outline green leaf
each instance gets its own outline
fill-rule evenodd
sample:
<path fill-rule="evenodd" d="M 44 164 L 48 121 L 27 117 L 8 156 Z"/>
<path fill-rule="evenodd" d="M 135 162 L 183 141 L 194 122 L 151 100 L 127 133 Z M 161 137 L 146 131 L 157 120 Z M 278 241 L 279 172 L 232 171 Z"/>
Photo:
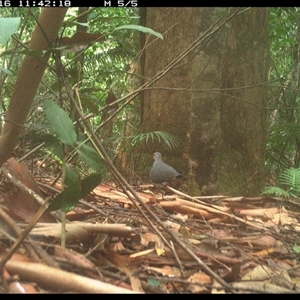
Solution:
<path fill-rule="evenodd" d="M 104 167 L 103 160 L 102 158 L 94 148 L 90 145 L 86 144 L 82 144 L 78 150 L 77 151 L 77 152 L 81 158 L 89 167 L 94 169 L 95 171 L 99 173 L 103 172 Z"/>
<path fill-rule="evenodd" d="M 81 197 L 81 184 L 79 172 L 68 165 L 66 165 L 64 170 L 65 177 L 64 175 L 63 187 L 64 187 L 63 191 L 52 200 L 48 208 L 48 211 L 52 211 L 55 210 L 60 209 L 65 212 L 70 210 L 76 206 L 78 202 Z"/>
<path fill-rule="evenodd" d="M 55 133 L 59 139 L 62 143 L 68 146 L 74 146 L 76 142 L 76 133 L 75 131 L 71 120 L 64 110 L 57 105 L 53 102 L 48 100 L 45 100 L 44 105 L 44 111 L 51 128 Z"/>
<path fill-rule="evenodd" d="M 68 165 L 65 165 L 65 174 L 63 183 L 65 195 L 66 196 L 63 200 L 62 211 L 67 211 L 76 206 L 78 202 L 81 197 L 81 184 L 80 175 L 77 169 L 72 167 Z"/>
<path fill-rule="evenodd" d="M 164 131 L 152 131 L 154 132 L 150 132 L 142 133 L 133 137 L 131 142 L 133 146 L 134 145 L 139 142 L 144 141 L 148 142 L 148 140 L 151 140 L 152 142 L 156 140 L 160 143 L 163 141 L 170 149 L 175 148 L 180 149 L 182 145 L 180 139 L 176 136 Z"/>
<path fill-rule="evenodd" d="M 54 197 L 50 203 L 47 209 L 47 211 L 53 211 L 61 209 L 64 196 L 64 191 L 62 191 L 62 192 Z"/>
<path fill-rule="evenodd" d="M 262 194 L 269 195 L 274 195 L 278 197 L 292 198 L 290 197 L 292 197 L 296 199 L 300 199 L 300 169 L 298 168 L 288 168 L 290 169 L 285 169 L 278 177 L 279 184 L 283 186 L 284 187 L 276 187 L 272 186 L 266 187 L 263 190 Z"/>
<path fill-rule="evenodd" d="M 142 32 L 151 34 L 158 37 L 158 38 L 163 39 L 163 35 L 155 31 L 150 28 L 139 25 L 123 25 L 115 28 L 114 31 L 117 30 L 126 29 L 130 29 L 137 30 Z"/>
<path fill-rule="evenodd" d="M 1 71 L 7 74 L 8 75 L 13 75 L 13 74 L 10 70 L 0 67 L 0 71 Z"/>
<path fill-rule="evenodd" d="M 83 197 L 87 195 L 92 191 L 99 185 L 102 180 L 102 175 L 98 173 L 94 173 L 90 175 L 82 180 L 81 189 L 81 197 Z"/>
<path fill-rule="evenodd" d="M 279 187 L 278 187 L 268 186 L 270 187 L 265 187 L 262 192 L 261 195 L 268 195 L 277 197 L 281 197 L 288 198 L 290 194 L 283 189 Z"/>
<path fill-rule="evenodd" d="M 54 136 L 50 134 L 45 134 L 43 137 L 43 139 L 45 143 L 46 148 L 55 156 L 56 156 L 61 160 L 63 160 L 63 151 L 62 146 L 59 140 Z"/>
<path fill-rule="evenodd" d="M 153 287 L 157 287 L 156 288 L 160 286 L 162 282 L 159 280 L 150 278 L 148 279 L 147 280 L 148 284 Z"/>
<path fill-rule="evenodd" d="M 1 18 L 0 21 L 0 44 L 5 45 L 8 40 L 12 34 L 16 32 L 18 29 L 21 19 L 20 17 L 12 17 L 10 18 Z"/>
<path fill-rule="evenodd" d="M 80 180 L 78 172 L 73 170 L 72 168 L 67 166 L 65 175 L 66 174 L 64 182 L 64 190 L 53 199 L 48 208 L 48 211 L 52 211 L 60 209 L 64 211 L 68 211 L 77 205 L 79 199 L 87 195 L 97 187 L 102 180 L 102 175 L 98 173 L 94 173 L 90 175 L 85 178 L 80 182 Z"/>
<path fill-rule="evenodd" d="M 279 180 L 281 184 L 289 186 L 298 189 L 300 188 L 300 169 L 296 168 L 291 168 L 284 170 L 279 176 Z"/>
<path fill-rule="evenodd" d="M 300 253 L 300 246 L 296 245 L 292 247 L 293 251 L 297 253 Z"/>

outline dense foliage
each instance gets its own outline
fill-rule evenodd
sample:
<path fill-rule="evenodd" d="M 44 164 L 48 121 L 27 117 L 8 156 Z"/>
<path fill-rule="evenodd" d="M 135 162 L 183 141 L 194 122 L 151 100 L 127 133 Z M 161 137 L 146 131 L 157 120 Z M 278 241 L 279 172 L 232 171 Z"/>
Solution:
<path fill-rule="evenodd" d="M 285 8 L 269 8 L 269 14 L 271 53 L 270 87 L 269 100 L 269 120 L 267 146 L 266 165 L 267 183 L 270 185 L 277 185 L 281 182 L 279 174 L 285 174 L 286 171 L 289 172 L 290 168 L 299 168 L 300 158 L 300 126 L 299 128 L 300 117 L 299 110 L 300 106 L 299 89 L 299 75 L 300 59 L 299 55 L 300 29 L 300 12 L 299 8 Z"/>
<path fill-rule="evenodd" d="M 75 125 L 75 130 L 79 136 L 84 133 L 74 109 L 68 99 L 67 88 L 75 94 L 84 114 L 90 121 L 94 129 L 103 140 L 112 158 L 117 147 L 124 147 L 121 151 L 128 151 L 127 145 L 135 146 L 141 140 L 156 138 L 168 143 L 172 148 L 177 145 L 176 137 L 169 136 L 162 132 L 158 132 L 139 134 L 139 106 L 138 101 L 129 104 L 117 114 L 112 125 L 105 130 L 100 127 L 102 123 L 123 104 L 106 107 L 112 102 L 128 94 L 132 88 L 138 86 L 139 78 L 136 70 L 139 60 L 139 31 L 127 29 L 118 30 L 118 26 L 138 24 L 139 20 L 138 10 L 130 8 L 84 8 L 70 8 L 61 31 L 61 37 L 72 37 L 77 31 L 85 31 L 91 33 L 104 35 L 106 41 L 98 41 L 83 45 L 73 45 L 67 49 L 58 45 L 53 45 L 54 50 L 35 101 L 19 146 L 17 150 L 19 158 L 31 149 L 45 141 L 45 134 L 49 132 L 49 125 L 42 111 L 45 100 L 51 100 L 59 104 L 66 112 Z M 290 8 L 278 7 L 269 9 L 270 48 L 272 60 L 270 75 L 269 90 L 269 126 L 266 153 L 266 181 L 268 185 L 277 185 L 276 178 L 288 168 L 299 168 L 300 156 L 299 72 L 300 68 L 300 8 Z M 0 18 L 15 17 L 21 17 L 21 23 L 18 30 L 5 45 L 0 45 L 0 82 L 1 116 L 5 115 L 18 70 L 23 58 L 24 53 L 28 53 L 28 42 L 39 15 L 40 8 L 2 8 L 0 12 Z M 62 80 L 62 71 L 67 81 Z M 47 154 L 44 149 L 39 155 Z M 122 140 L 130 141 L 124 144 Z"/>
<path fill-rule="evenodd" d="M 84 44 L 72 44 L 67 46 L 59 44 L 59 38 L 57 45 L 53 45 L 54 51 L 49 63 L 48 70 L 45 74 L 42 83 L 36 96 L 32 110 L 27 122 L 27 128 L 22 137 L 23 144 L 18 148 L 18 156 L 22 156 L 28 149 L 33 148 L 44 141 L 44 133 L 48 132 L 49 126 L 42 112 L 45 99 L 49 99 L 58 103 L 67 113 L 74 123 L 79 120 L 68 98 L 67 89 L 72 90 L 80 104 L 83 114 L 87 116 L 92 113 L 93 115 L 90 119 L 95 131 L 99 131 L 106 112 L 104 109 L 112 95 L 114 100 L 118 99 L 127 94 L 129 87 L 129 80 L 133 81 L 133 75 L 131 71 L 131 66 L 138 52 L 138 31 L 125 29 L 121 30 L 115 30 L 120 26 L 138 24 L 138 12 L 134 9 L 94 8 L 88 10 L 84 8 L 70 8 L 62 29 L 60 38 L 70 38 L 77 32 L 81 31 L 104 36 L 106 41 L 102 40 Z M 14 85 L 19 67 L 25 53 L 28 53 L 28 42 L 39 15 L 40 9 L 36 8 L 16 9 L 8 8 L 1 10 L 0 17 L 21 17 L 21 24 L 19 29 L 5 45 L 5 49 L 0 47 L 0 65 L 1 69 L 0 76 L 1 111 L 3 115 L 7 109 Z M 109 139 L 116 140 L 124 128 L 124 110 L 116 118 Z M 75 126 L 78 134 L 83 133 L 79 121 Z M 129 105 L 126 109 L 133 109 Z M 112 145 L 106 140 L 107 144 Z"/>

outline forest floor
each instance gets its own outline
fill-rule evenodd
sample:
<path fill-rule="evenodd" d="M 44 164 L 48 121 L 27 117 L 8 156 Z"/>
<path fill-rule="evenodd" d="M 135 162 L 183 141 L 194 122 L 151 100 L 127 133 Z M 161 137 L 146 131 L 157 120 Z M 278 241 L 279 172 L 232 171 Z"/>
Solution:
<path fill-rule="evenodd" d="M 77 206 L 66 214 L 65 236 L 61 222 L 64 218 L 59 211 L 54 213 L 44 212 L 39 219 L 41 205 L 35 202 L 41 198 L 47 199 L 62 189 L 59 183 L 52 185 L 54 178 L 37 173 L 32 175 L 25 166 L 14 161 L 6 170 L 1 182 L 0 211 L 0 267 L 2 271 L 0 287 L 0 293 L 160 293 L 172 294 L 191 293 L 209 294 L 248 293 L 300 293 L 300 287 L 300 203 L 294 200 L 271 197 L 260 197 L 250 198 L 221 195 L 205 197 L 192 197 L 169 186 L 157 188 L 152 185 L 132 186 L 139 200 L 110 182 L 100 184 L 86 197 L 80 200 Z"/>

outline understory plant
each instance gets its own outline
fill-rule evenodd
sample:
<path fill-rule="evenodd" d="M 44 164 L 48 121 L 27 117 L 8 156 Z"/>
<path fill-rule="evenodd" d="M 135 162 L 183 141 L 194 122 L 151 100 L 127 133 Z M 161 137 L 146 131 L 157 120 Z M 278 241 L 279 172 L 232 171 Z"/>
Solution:
<path fill-rule="evenodd" d="M 262 195 L 269 195 L 278 197 L 291 198 L 300 199 L 300 168 L 289 168 L 280 173 L 278 177 L 278 182 L 279 186 L 269 186 L 264 188 L 262 192 Z"/>

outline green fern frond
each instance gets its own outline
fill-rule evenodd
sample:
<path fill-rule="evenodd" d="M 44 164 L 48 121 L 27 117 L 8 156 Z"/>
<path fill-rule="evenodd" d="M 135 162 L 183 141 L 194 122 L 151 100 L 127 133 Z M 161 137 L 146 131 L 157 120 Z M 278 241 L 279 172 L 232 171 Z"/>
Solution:
<path fill-rule="evenodd" d="M 289 198 L 290 194 L 283 189 L 279 187 L 278 187 L 268 186 L 270 187 L 265 187 L 262 192 L 261 195 L 267 195 L 271 196 L 280 197 Z"/>
<path fill-rule="evenodd" d="M 87 56 L 85 61 L 84 64 L 84 70 L 87 71 L 91 69 L 91 68 L 109 66 L 116 66 L 118 62 L 119 63 L 125 62 L 126 60 L 131 58 L 133 54 L 131 50 L 121 47 L 120 48 L 116 48 L 107 50 L 100 53 L 89 56 Z"/>
<path fill-rule="evenodd" d="M 133 138 L 132 143 L 134 145 L 138 142 L 145 140 L 147 144 L 150 139 L 153 143 L 156 139 L 160 143 L 165 143 L 169 148 L 174 149 L 180 149 L 182 145 L 181 141 L 180 140 L 177 136 L 171 134 L 164 131 L 152 131 L 154 132 L 142 133 L 138 135 Z"/>
<path fill-rule="evenodd" d="M 158 141 L 158 143 L 165 143 L 169 148 L 174 149 L 181 149 L 182 145 L 182 143 L 178 137 L 164 131 L 152 131 L 154 132 L 141 133 L 134 136 L 121 137 L 115 141 L 118 144 L 122 140 L 130 141 L 130 142 L 133 147 L 137 145 L 139 143 L 143 141 L 148 142 L 153 142 Z"/>
<path fill-rule="evenodd" d="M 279 183 L 286 186 L 291 187 L 300 191 L 300 169 L 296 168 L 290 168 L 288 169 L 287 169 L 280 174 L 278 180 L 279 178 Z"/>
<path fill-rule="evenodd" d="M 284 170 L 278 177 L 278 181 L 280 186 L 284 186 L 282 188 L 280 187 L 265 187 L 263 190 L 262 194 L 267 195 L 274 195 L 278 197 L 293 198 L 300 199 L 300 169 L 298 168 L 291 168 Z"/>

